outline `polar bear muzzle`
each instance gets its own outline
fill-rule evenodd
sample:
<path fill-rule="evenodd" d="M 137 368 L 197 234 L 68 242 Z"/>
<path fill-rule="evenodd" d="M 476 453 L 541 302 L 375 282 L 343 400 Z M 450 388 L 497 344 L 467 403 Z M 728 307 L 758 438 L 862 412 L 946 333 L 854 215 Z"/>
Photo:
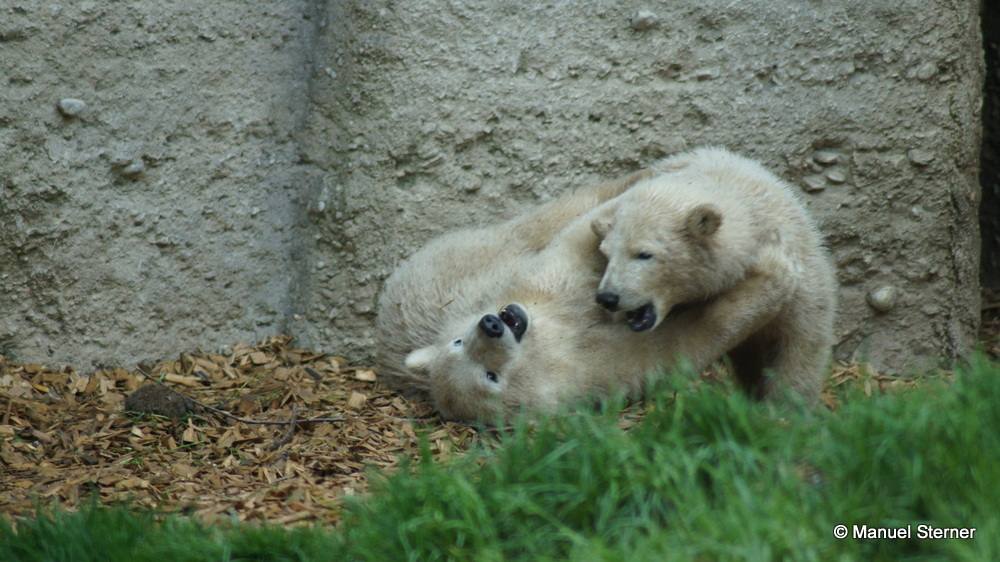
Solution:
<path fill-rule="evenodd" d="M 529 322 L 527 314 L 522 307 L 513 303 L 507 305 L 500 310 L 498 315 L 488 314 L 483 316 L 479 321 L 478 326 L 482 333 L 489 338 L 501 338 L 504 333 L 505 326 L 509 328 L 516 341 L 518 344 L 528 327 Z"/>
<path fill-rule="evenodd" d="M 655 308 L 652 304 L 647 304 L 637 308 L 626 312 L 626 320 L 630 329 L 635 332 L 643 332 L 651 329 L 657 324 L 657 314 Z"/>
<path fill-rule="evenodd" d="M 510 303 L 502 308 L 499 312 L 499 319 L 510 328 L 517 342 L 519 342 L 529 326 L 529 319 L 525 310 L 519 305 L 515 303 Z"/>

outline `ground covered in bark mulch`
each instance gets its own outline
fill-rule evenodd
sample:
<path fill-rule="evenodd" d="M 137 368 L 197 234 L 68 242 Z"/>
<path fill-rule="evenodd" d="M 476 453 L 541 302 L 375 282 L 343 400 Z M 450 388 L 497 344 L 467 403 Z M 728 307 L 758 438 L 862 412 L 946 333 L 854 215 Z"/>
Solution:
<path fill-rule="evenodd" d="M 72 509 L 95 495 L 104 503 L 128 500 L 135 506 L 192 514 L 203 520 L 263 520 L 280 525 L 300 521 L 337 522 L 343 497 L 366 491 L 368 466 L 392 471 L 403 455 L 418 456 L 420 432 L 426 436 L 433 454 L 443 458 L 478 441 L 479 433 L 471 426 L 438 420 L 429 407 L 381 389 L 374 369 L 349 365 L 345 359 L 293 348 L 289 337 L 273 337 L 256 346 L 238 345 L 225 354 L 191 353 L 150 368 L 103 370 L 89 376 L 66 366 L 56 370 L 40 365 L 14 363 L 0 356 L 0 405 L 0 454 L 0 511 L 7 518 L 34 514 L 39 501 Z M 160 411 L 163 415 L 129 413 L 126 409 Z"/>
<path fill-rule="evenodd" d="M 59 368 L 13 362 L 0 355 L 0 512 L 7 519 L 34 515 L 39 505 L 72 509 L 95 498 L 104 504 L 128 500 L 133 506 L 190 514 L 205 522 L 258 521 L 272 524 L 339 523 L 344 497 L 367 492 L 371 475 L 396 470 L 403 456 L 418 457 L 421 434 L 435 457 L 444 459 L 490 437 L 470 425 L 441 421 L 426 404 L 410 401 L 380 386 L 375 368 L 351 365 L 344 358 L 294 348 L 291 338 L 277 335 L 255 346 L 239 345 L 223 353 L 190 353 L 152 367 L 98 371 L 91 376 L 67 366 Z M 863 363 L 835 365 L 821 400 L 827 408 L 837 409 L 844 385 L 857 385 L 869 395 L 916 384 L 913 379 L 884 376 Z M 1000 358 L 1000 298 L 990 292 L 984 300 L 982 347 L 987 354 Z M 623 427 L 641 418 L 641 405 L 626 412 Z M 719 375 L 705 374 L 707 381 Z"/>

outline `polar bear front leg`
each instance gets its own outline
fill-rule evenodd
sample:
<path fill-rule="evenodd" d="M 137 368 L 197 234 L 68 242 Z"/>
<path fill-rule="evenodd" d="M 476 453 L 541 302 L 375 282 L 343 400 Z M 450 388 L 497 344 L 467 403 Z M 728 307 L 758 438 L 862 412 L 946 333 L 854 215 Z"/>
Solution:
<path fill-rule="evenodd" d="M 795 265 L 780 246 L 776 244 L 762 249 L 758 261 L 748 272 L 746 277 L 731 289 L 717 296 L 694 311 L 693 321 L 682 330 L 677 350 L 702 369 L 732 350 L 771 323 L 789 303 L 796 291 L 800 276 Z"/>

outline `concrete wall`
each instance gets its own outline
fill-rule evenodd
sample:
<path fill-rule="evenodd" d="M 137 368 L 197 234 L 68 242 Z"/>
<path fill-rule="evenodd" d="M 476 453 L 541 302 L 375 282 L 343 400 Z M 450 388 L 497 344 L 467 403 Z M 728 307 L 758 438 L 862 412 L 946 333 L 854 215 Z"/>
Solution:
<path fill-rule="evenodd" d="M 0 351 L 28 361 L 68 362 L 84 367 L 162 357 L 199 346 L 209 348 L 283 330 L 290 311 L 291 287 L 299 272 L 293 248 L 303 234 L 296 198 L 301 186 L 295 135 L 309 113 L 307 43 L 314 35 L 313 25 L 303 17 L 308 1 L 286 1 L 259 8 L 257 3 L 238 1 L 61 2 L 32 0 L 0 4 L 0 282 Z"/>
<path fill-rule="evenodd" d="M 748 1 L 489 3 L 468 0 L 293 2 L 188 2 L 90 3 L 71 8 L 46 0 L 2 8 L 0 58 L 13 61 L 0 94 L 1 286 L 0 347 L 24 359 L 82 364 L 125 362 L 282 331 L 296 334 L 300 343 L 365 361 L 373 354 L 372 325 L 379 286 L 398 260 L 438 233 L 470 223 L 500 219 L 577 186 L 622 174 L 686 146 L 716 143 L 760 159 L 780 175 L 801 186 L 835 253 L 842 285 L 838 356 L 868 358 L 879 367 L 902 371 L 913 363 L 951 359 L 971 344 L 978 320 L 978 165 L 983 67 L 976 2 Z M 70 96 L 88 103 L 78 116 L 63 116 L 55 105 Z M 869 304 L 872 294 L 897 296 L 885 312 Z"/>

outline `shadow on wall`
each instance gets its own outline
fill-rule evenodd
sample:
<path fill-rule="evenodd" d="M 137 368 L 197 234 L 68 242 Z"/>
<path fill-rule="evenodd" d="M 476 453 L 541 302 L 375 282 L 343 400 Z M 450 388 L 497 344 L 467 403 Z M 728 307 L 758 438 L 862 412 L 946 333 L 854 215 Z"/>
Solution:
<path fill-rule="evenodd" d="M 983 1 L 981 11 L 981 20 L 986 66 L 986 77 L 984 83 L 982 116 L 983 122 L 983 136 L 980 169 L 980 180 L 982 191 L 979 220 L 982 244 L 981 255 L 981 282 L 984 288 L 1000 289 L 1000 7 L 989 1 Z"/>

